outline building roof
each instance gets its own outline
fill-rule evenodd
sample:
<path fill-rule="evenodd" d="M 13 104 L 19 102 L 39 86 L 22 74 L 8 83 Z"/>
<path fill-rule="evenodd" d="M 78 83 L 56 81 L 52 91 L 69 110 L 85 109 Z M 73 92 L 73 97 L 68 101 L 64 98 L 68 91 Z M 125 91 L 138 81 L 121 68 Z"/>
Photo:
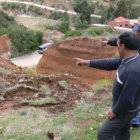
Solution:
<path fill-rule="evenodd" d="M 116 22 L 120 22 L 129 21 L 129 19 L 125 18 L 121 16 L 113 20 Z"/>

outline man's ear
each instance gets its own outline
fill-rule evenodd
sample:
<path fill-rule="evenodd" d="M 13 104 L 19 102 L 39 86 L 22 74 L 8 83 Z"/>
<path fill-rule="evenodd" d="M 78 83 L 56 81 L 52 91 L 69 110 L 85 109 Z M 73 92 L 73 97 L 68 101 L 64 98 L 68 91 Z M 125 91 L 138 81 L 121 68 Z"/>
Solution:
<path fill-rule="evenodd" d="M 126 46 L 123 44 L 121 45 L 123 46 L 121 46 L 123 50 L 127 50 Z"/>

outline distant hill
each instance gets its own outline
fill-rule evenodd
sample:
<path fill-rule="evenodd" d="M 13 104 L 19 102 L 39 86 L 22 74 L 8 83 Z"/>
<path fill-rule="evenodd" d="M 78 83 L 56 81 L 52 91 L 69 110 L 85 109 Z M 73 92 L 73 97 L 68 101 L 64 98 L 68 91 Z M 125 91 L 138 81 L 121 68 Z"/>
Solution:
<path fill-rule="evenodd" d="M 8 16 L 8 15 L 1 11 L 0 12 L 0 36 L 1 36 L 5 34 L 7 34 L 10 39 L 13 46 L 14 47 L 15 47 L 17 51 L 16 53 L 12 54 L 12 58 L 14 56 L 23 55 L 31 52 L 36 50 L 41 43 L 42 45 L 42 41 L 43 33 L 38 31 L 34 31 L 26 30 L 26 28 L 25 27 L 20 25 L 15 22 L 13 17 Z"/>

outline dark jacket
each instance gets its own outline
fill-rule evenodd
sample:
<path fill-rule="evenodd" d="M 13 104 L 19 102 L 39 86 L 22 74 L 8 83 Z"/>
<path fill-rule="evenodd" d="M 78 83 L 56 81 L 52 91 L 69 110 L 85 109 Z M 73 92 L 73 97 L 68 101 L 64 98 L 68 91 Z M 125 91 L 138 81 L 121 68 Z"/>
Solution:
<path fill-rule="evenodd" d="M 117 42 L 118 38 L 110 38 L 108 41 L 108 45 L 115 46 L 117 47 Z M 139 40 L 138 52 L 140 53 L 140 42 Z"/>
<path fill-rule="evenodd" d="M 88 64 L 91 68 L 92 67 L 104 70 L 109 70 L 109 71 L 113 70 L 117 70 L 117 72 L 113 87 L 113 92 L 112 90 L 113 96 L 113 103 L 112 108 L 114 113 L 117 115 L 127 112 L 132 112 L 137 110 L 140 109 L 140 55 L 137 51 L 137 53 L 135 56 L 125 59 L 119 58 L 121 57 L 109 59 L 90 60 L 89 59 Z"/>

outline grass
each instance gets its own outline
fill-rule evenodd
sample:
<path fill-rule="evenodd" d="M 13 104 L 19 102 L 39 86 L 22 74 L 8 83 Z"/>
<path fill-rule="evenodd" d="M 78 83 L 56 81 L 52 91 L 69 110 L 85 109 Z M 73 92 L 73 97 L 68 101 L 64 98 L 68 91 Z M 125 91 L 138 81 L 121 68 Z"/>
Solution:
<path fill-rule="evenodd" d="M 140 4 L 140 1 L 139 0 L 135 0 L 135 4 Z"/>
<path fill-rule="evenodd" d="M 2 73 L 7 75 L 10 74 L 11 74 L 11 72 L 1 67 L 0 68 L 0 72 L 2 72 Z"/>
<path fill-rule="evenodd" d="M 94 95 L 94 93 L 92 92 L 87 91 L 83 92 L 84 95 L 88 97 L 90 97 Z"/>
<path fill-rule="evenodd" d="M 111 102 L 111 98 L 106 98 L 103 96 L 100 100 L 96 100 L 91 103 L 89 103 L 83 99 L 81 100 L 75 109 L 71 110 L 68 111 L 64 113 L 52 114 L 48 114 L 47 112 L 33 107 L 31 108 L 16 110 L 12 110 L 0 116 L 0 140 L 6 140 L 10 139 L 19 140 L 48 140 L 50 139 L 46 136 L 48 132 L 52 132 L 57 137 L 62 137 L 63 140 L 97 140 L 97 131 L 101 124 L 105 121 L 107 117 L 107 113 L 106 111 L 110 109 L 110 104 L 106 104 L 106 102 Z M 131 133 L 131 140 L 140 140 L 140 136 L 139 129 L 134 129 Z M 96 83 L 96 87 L 99 83 L 103 83 L 100 85 L 107 85 L 107 83 L 110 85 L 110 82 L 105 82 L 103 79 L 104 82 L 98 82 Z M 88 96 L 93 93 L 91 91 L 91 93 L 87 91 L 86 93 L 82 93 Z"/>
<path fill-rule="evenodd" d="M 49 87 L 46 85 L 42 85 L 41 88 L 41 93 L 47 95 L 49 95 L 51 93 Z"/>
<path fill-rule="evenodd" d="M 101 80 L 100 80 L 96 82 L 97 83 L 93 86 L 93 90 L 96 90 L 94 91 L 99 90 L 100 90 L 104 88 L 106 86 L 112 86 L 113 84 L 113 82 L 106 78 Z"/>
<path fill-rule="evenodd" d="M 62 80 L 63 81 L 58 81 L 59 86 L 64 87 L 62 88 L 67 88 L 68 87 L 68 83 L 66 81 Z"/>
<path fill-rule="evenodd" d="M 30 75 L 34 75 L 35 73 L 30 69 L 26 67 L 23 67 L 24 71 L 25 71 Z"/>
<path fill-rule="evenodd" d="M 20 101 L 20 104 L 24 104 L 35 105 L 43 105 L 49 103 L 56 103 L 58 102 L 54 99 L 49 97 L 50 98 L 46 98 L 39 100 L 40 99 L 32 100 L 24 100 Z"/>

